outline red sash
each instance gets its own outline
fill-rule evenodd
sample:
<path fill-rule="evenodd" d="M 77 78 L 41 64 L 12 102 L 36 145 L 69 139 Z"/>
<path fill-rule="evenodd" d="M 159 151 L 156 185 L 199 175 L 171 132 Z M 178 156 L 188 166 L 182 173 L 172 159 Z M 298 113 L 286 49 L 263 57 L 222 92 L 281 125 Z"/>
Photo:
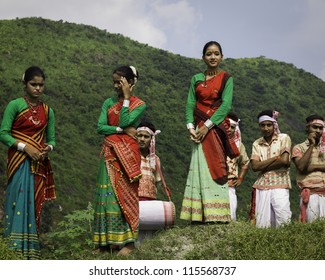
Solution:
<path fill-rule="evenodd" d="M 139 222 L 139 203 L 138 192 L 139 180 L 141 176 L 141 171 L 140 167 L 141 161 L 141 156 L 139 146 L 136 140 L 126 134 L 116 134 L 105 136 L 101 153 L 104 157 L 106 163 L 110 168 L 109 174 L 112 185 L 124 215 L 133 232 L 137 229 Z M 118 126 L 120 113 L 122 106 L 122 101 L 112 106 L 108 111 L 108 119 L 110 125 Z M 130 105 L 129 110 L 131 111 L 144 103 L 143 101 L 134 96 L 130 97 Z"/>
<path fill-rule="evenodd" d="M 227 183 L 228 179 L 228 175 L 226 159 L 227 157 L 234 158 L 240 154 L 234 140 L 230 134 L 230 126 L 229 119 L 226 117 L 218 126 L 214 126 L 207 134 L 202 142 L 202 146 L 212 178 L 220 185 Z M 222 101 L 221 99 L 224 88 L 227 81 L 230 76 L 226 72 L 222 72 L 212 79 L 198 84 L 196 88 L 196 91 L 199 97 L 194 114 L 195 114 L 195 122 L 200 128 L 208 118 L 209 119 L 220 106 Z"/>
<path fill-rule="evenodd" d="M 325 189 L 323 188 L 314 188 L 310 189 L 306 188 L 303 188 L 301 191 L 301 195 L 302 201 L 300 210 L 300 214 L 299 218 L 302 223 L 306 223 L 307 214 L 307 210 L 310 197 L 311 194 L 318 194 L 324 196 L 325 196 Z"/>

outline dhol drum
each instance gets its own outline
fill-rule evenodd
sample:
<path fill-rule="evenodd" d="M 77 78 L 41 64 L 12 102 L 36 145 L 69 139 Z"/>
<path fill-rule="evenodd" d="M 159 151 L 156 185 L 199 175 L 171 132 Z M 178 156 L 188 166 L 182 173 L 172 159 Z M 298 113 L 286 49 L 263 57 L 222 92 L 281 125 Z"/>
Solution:
<path fill-rule="evenodd" d="M 139 222 L 139 230 L 154 230 L 165 229 L 173 226 L 175 222 L 176 211 L 174 203 L 172 201 L 151 200 L 147 201 L 139 201 L 139 209 L 140 213 Z"/>

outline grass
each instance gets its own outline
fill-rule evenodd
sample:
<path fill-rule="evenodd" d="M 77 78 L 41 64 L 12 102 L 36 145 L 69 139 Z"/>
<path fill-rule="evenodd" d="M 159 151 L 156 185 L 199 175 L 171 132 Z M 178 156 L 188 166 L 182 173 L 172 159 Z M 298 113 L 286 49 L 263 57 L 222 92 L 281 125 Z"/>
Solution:
<path fill-rule="evenodd" d="M 161 232 L 157 232 L 153 238 L 143 242 L 134 253 L 127 257 L 117 257 L 115 253 L 108 252 L 97 254 L 93 252 L 91 223 L 92 213 L 90 209 L 83 211 L 77 211 L 73 214 L 67 215 L 54 232 L 43 236 L 44 247 L 42 253 L 43 259 L 121 259 L 144 260 L 321 260 L 325 259 L 325 220 L 316 221 L 310 224 L 303 224 L 296 222 L 277 228 L 260 229 L 246 221 L 238 221 L 227 224 L 213 224 L 181 225 Z"/>
<path fill-rule="evenodd" d="M 144 243 L 133 256 L 134 259 L 145 259 L 203 260 L 312 260 L 321 260 L 325 259 L 325 221 L 323 220 L 308 224 L 302 224 L 297 222 L 278 228 L 259 229 L 252 225 L 246 222 L 233 222 L 227 225 L 221 224 L 200 225 L 177 228 L 160 233 L 155 238 Z"/>
<path fill-rule="evenodd" d="M 95 254 L 92 242 L 92 222 L 93 212 L 91 205 L 85 210 L 76 211 L 64 217 L 60 223 L 56 225 L 52 232 L 41 235 L 42 250 L 41 255 L 42 259 L 73 260 L 102 260 L 106 259 L 115 260 L 234 260 L 325 260 L 325 219 L 308 224 L 303 224 L 296 222 L 277 228 L 260 229 L 246 221 L 238 221 L 227 224 L 202 224 L 192 225 L 182 224 L 171 229 L 159 232 L 151 239 L 146 240 L 129 257 L 117 257 L 116 253 L 108 252 Z M 0 238 L 0 259 L 19 259 L 12 251 L 7 249 L 5 240 Z"/>

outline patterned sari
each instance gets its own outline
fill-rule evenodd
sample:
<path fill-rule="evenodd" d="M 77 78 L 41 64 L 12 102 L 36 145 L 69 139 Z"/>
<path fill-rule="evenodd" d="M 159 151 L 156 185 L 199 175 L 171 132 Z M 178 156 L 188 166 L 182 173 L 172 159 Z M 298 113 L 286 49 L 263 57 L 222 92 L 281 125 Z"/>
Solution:
<path fill-rule="evenodd" d="M 53 174 L 49 158 L 43 160 L 35 161 L 30 159 L 27 154 L 10 147 L 8 151 L 8 162 L 7 166 L 8 180 L 8 184 L 6 193 L 5 218 L 5 231 L 4 236 L 8 238 L 10 248 L 14 249 L 23 254 L 26 259 L 38 259 L 40 254 L 40 247 L 38 238 L 39 232 L 41 212 L 43 205 L 45 201 L 55 199 L 55 192 Z M 49 111 L 49 107 L 44 103 L 41 107 L 39 117 L 40 123 L 36 125 L 30 123 L 31 111 L 27 109 L 18 114 L 12 126 L 11 134 L 17 141 L 25 143 L 32 146 L 40 151 L 44 145 L 45 133 Z"/>
<path fill-rule="evenodd" d="M 226 160 L 227 156 L 233 158 L 239 155 L 238 149 L 230 135 L 229 123 L 229 119 L 225 118 L 219 125 L 212 128 L 205 137 L 202 143 L 194 145 L 183 201 L 180 219 L 204 222 L 211 222 L 220 221 L 225 222 L 230 221 L 230 209 L 227 179 L 227 167 Z M 221 72 L 212 79 L 198 83 L 195 88 L 197 99 L 196 107 L 194 112 L 195 124 L 199 127 L 217 111 L 222 101 L 222 94 L 229 76 L 226 72 Z"/>
<path fill-rule="evenodd" d="M 93 241 L 96 246 L 116 245 L 123 245 L 131 242 L 135 242 L 138 236 L 139 212 L 138 186 L 141 175 L 140 165 L 141 161 L 139 146 L 136 140 L 126 134 L 123 133 L 119 134 L 106 135 L 102 146 L 100 166 L 97 178 L 96 196 L 96 200 L 94 220 L 94 230 Z M 118 126 L 122 102 L 117 102 L 108 111 L 108 119 L 109 125 Z M 145 103 L 133 95 L 130 100 L 130 112 Z"/>

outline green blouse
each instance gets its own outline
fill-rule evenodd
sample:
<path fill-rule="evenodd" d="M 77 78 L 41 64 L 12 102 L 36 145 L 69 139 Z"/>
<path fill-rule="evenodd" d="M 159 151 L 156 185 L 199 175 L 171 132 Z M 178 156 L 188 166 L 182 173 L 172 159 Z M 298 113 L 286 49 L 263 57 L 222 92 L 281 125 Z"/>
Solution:
<path fill-rule="evenodd" d="M 134 109 L 130 113 L 129 107 L 122 106 L 122 108 L 120 112 L 119 125 L 117 126 L 113 126 L 109 124 L 108 115 L 108 109 L 118 102 L 118 97 L 114 95 L 114 97 L 106 99 L 102 107 L 98 122 L 97 128 L 97 132 L 102 135 L 109 135 L 117 133 L 117 127 L 124 129 L 130 126 L 136 127 L 140 123 L 140 119 L 146 107 L 146 103 Z"/>
<path fill-rule="evenodd" d="M 230 111 L 232 107 L 233 91 L 233 78 L 229 77 L 227 81 L 224 89 L 222 95 L 222 102 L 220 106 L 216 111 L 211 117 L 210 119 L 215 125 L 219 125 L 225 118 Z M 189 91 L 186 108 L 186 124 L 194 124 L 194 110 L 196 106 L 196 99 L 195 86 L 197 82 L 202 82 L 206 79 L 204 73 L 200 73 L 193 76 L 191 80 Z"/>
<path fill-rule="evenodd" d="M 23 97 L 15 99 L 9 102 L 4 112 L 0 130 L 0 141 L 9 147 L 11 147 L 17 140 L 11 136 L 12 125 L 17 115 L 24 110 L 28 108 L 28 106 Z M 46 139 L 45 143 L 54 147 L 56 146 L 55 139 L 55 129 L 54 122 L 55 124 L 54 112 L 50 107 L 49 112 L 48 121 L 46 129 Z"/>

